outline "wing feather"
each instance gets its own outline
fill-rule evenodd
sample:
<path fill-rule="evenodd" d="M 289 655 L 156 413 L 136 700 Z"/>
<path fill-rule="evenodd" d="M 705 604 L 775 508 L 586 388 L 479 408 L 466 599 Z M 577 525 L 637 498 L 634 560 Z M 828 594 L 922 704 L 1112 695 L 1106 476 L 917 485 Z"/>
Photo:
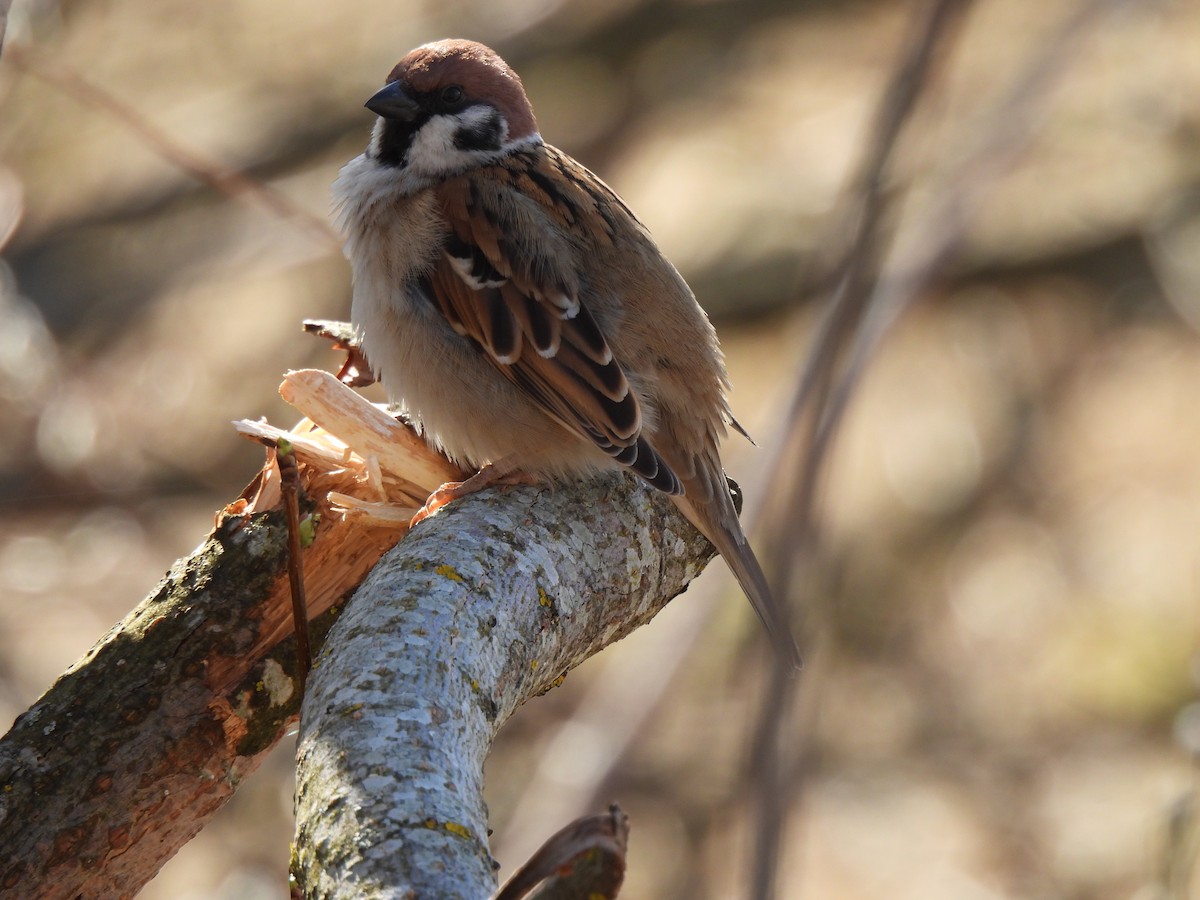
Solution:
<path fill-rule="evenodd" d="M 676 495 L 684 492 L 680 480 L 643 433 L 641 407 L 598 322 L 582 300 L 579 277 L 570 267 L 587 236 L 572 232 L 559 246 L 532 240 L 536 236 L 557 236 L 574 225 L 574 211 L 588 199 L 572 196 L 581 192 L 576 178 L 557 179 L 538 169 L 535 191 L 518 191 L 521 178 L 528 182 L 538 157 L 530 152 L 525 173 L 509 171 L 522 160 L 488 170 L 486 179 L 477 170 L 445 183 L 437 188 L 449 229 L 443 252 L 423 285 L 454 330 L 476 342 L 501 374 L 518 386 L 564 427 L 591 443 L 659 489 Z"/>

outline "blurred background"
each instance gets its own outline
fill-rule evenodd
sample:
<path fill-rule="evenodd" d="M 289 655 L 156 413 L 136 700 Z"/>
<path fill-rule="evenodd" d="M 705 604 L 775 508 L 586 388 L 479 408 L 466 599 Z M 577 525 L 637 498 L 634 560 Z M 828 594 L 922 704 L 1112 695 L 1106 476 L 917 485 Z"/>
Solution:
<path fill-rule="evenodd" d="M 735 412 L 765 449 L 730 440 L 726 460 L 753 500 L 768 493 L 767 461 L 827 294 L 846 190 L 863 157 L 872 117 L 923 2 L 786 3 L 775 0 L 454 0 L 407 2 L 15 0 L 0 72 L 0 702 L 5 727 L 208 533 L 214 515 L 258 470 L 262 450 L 234 436 L 229 420 L 264 415 L 283 425 L 295 419 L 274 393 L 283 370 L 341 362 L 299 329 L 301 318 L 348 315 L 349 271 L 328 228 L 329 186 L 341 164 L 363 150 L 372 119 L 361 105 L 408 48 L 444 36 L 466 36 L 494 45 L 523 76 L 544 136 L 601 174 L 639 213 L 715 319 L 730 361 Z M 835 446 L 818 508 L 820 590 L 791 598 L 803 611 L 807 661 L 791 735 L 796 767 L 779 896 L 803 898 L 1179 898 L 1200 896 L 1196 870 L 1200 655 L 1200 3 L 1129 3 L 1062 54 L 1062 75 L 1042 97 L 1035 138 L 1005 174 L 989 183 L 943 278 L 898 325 L 872 363 Z M 753 821 L 746 787 L 766 657 L 749 609 L 719 562 L 653 624 L 570 675 L 563 686 L 523 708 L 504 731 L 488 766 L 494 852 L 508 871 L 569 819 L 619 800 L 632 819 L 627 898 L 724 898 L 744 894 Z M 923 96 L 886 185 L 899 231 L 995 120 L 997 103 L 1075 8 L 1072 0 L 979 0 L 965 19 Z M 150 898 L 284 898 L 291 826 L 291 742 L 287 742 L 141 895 Z"/>

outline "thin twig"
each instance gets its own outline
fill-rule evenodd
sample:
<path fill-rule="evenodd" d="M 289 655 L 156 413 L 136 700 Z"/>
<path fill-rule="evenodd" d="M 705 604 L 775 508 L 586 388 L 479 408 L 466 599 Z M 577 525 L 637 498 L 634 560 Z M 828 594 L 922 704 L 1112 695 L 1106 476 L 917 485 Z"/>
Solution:
<path fill-rule="evenodd" d="M 12 0 L 0 0 L 0 56 L 3 56 L 4 40 L 6 34 L 7 22 Z"/>
<path fill-rule="evenodd" d="M 297 662 L 297 679 L 300 695 L 303 696 L 312 664 L 306 596 L 303 573 L 303 545 L 299 512 L 299 498 L 300 486 L 298 466 L 295 454 L 286 440 L 281 440 L 276 450 L 276 459 L 280 474 L 280 485 L 287 525 L 288 567 Z"/>
<path fill-rule="evenodd" d="M 1046 110 L 1046 101 L 1072 60 L 1081 38 L 1105 15 L 1131 0 L 1084 0 L 1044 44 L 1019 77 L 992 116 L 975 149 L 947 179 L 937 201 L 905 234 L 912 236 L 906 246 L 898 240 L 890 268 L 894 274 L 878 283 L 870 299 L 867 315 L 848 354 L 841 379 L 826 402 L 812 450 L 823 460 L 852 394 L 880 343 L 900 316 L 929 288 L 959 249 L 987 187 L 1008 170 L 1034 137 L 1035 125 Z"/>
<path fill-rule="evenodd" d="M 788 421 L 805 425 L 799 445 L 810 447 L 823 416 L 804 416 L 810 406 L 819 407 L 827 399 L 843 350 L 869 307 L 868 300 L 878 280 L 886 196 L 884 189 L 903 127 L 910 120 L 936 60 L 946 57 L 945 46 L 971 5 L 971 0 L 934 0 L 925 17 L 918 22 L 901 63 L 882 97 L 858 180 L 857 197 L 845 221 L 852 234 L 839 266 L 836 287 L 827 315 L 820 326 L 790 406 Z M 801 473 L 800 508 L 811 511 L 812 499 L 809 493 L 815 484 L 823 454 L 810 454 Z"/>
<path fill-rule="evenodd" d="M 531 895 L 537 886 L 546 882 L 559 882 L 547 886 L 537 893 L 538 897 L 586 896 L 590 900 L 605 900 L 616 897 L 624 877 L 629 829 L 628 818 L 615 802 L 606 813 L 575 820 L 548 839 L 511 877 L 494 896 L 492 900 L 520 900 Z"/>
<path fill-rule="evenodd" d="M 1072 61 L 1080 40 L 1100 18 L 1128 0 L 1085 0 L 1042 45 L 989 119 L 974 149 L 944 183 L 934 202 L 894 242 L 890 253 L 883 254 L 877 243 L 883 212 L 883 173 L 924 78 L 935 42 L 965 10 L 968 0 L 941 0 L 934 5 L 906 65 L 898 71 L 882 107 L 857 209 L 859 219 L 830 311 L 816 339 L 814 350 L 793 399 L 790 432 L 780 446 L 780 477 L 791 480 L 791 490 L 779 493 L 773 560 L 789 562 L 779 581 L 781 588 L 811 569 L 816 550 L 815 496 L 832 442 L 857 385 L 891 327 L 929 288 L 957 252 L 986 190 L 1028 145 L 1053 88 Z M 801 760 L 795 753 L 787 763 L 788 773 L 781 772 L 780 744 L 793 688 L 775 671 L 756 738 L 755 761 L 761 773 L 753 897 L 765 898 L 773 895 L 787 786 Z M 886 255 L 885 276 L 878 275 L 878 260 Z"/>
<path fill-rule="evenodd" d="M 909 37 L 907 49 L 881 101 L 859 177 L 858 197 L 847 219 L 851 237 L 839 267 L 838 288 L 814 343 L 814 350 L 799 381 L 789 414 L 792 428 L 777 466 L 786 462 L 797 447 L 817 448 L 817 431 L 823 416 L 805 413 L 811 405 L 818 408 L 829 394 L 844 346 L 865 315 L 879 262 L 885 197 L 884 187 L 901 132 L 911 117 L 936 62 L 944 57 L 947 47 L 971 0 L 934 0 Z M 787 754 L 784 745 L 790 732 L 799 682 L 775 661 L 750 751 L 755 779 L 757 810 L 751 880 L 751 897 L 774 897 L 795 754 Z M 771 529 L 775 543 L 768 557 L 779 565 L 786 559 L 793 563 L 775 579 L 777 596 L 788 597 L 797 560 L 814 558 L 813 503 L 823 456 L 813 451 L 803 455 L 796 500 L 788 504 L 791 520 Z"/>
<path fill-rule="evenodd" d="M 217 191 L 231 198 L 249 203 L 272 217 L 288 222 L 322 245 L 338 245 L 341 239 L 324 219 L 300 207 L 283 194 L 243 173 L 220 165 L 185 147 L 126 103 L 92 82 L 81 72 L 60 61 L 49 62 L 23 46 L 9 46 L 6 56 L 22 71 L 55 87 L 87 108 L 104 112 L 122 124 L 161 157 Z"/>

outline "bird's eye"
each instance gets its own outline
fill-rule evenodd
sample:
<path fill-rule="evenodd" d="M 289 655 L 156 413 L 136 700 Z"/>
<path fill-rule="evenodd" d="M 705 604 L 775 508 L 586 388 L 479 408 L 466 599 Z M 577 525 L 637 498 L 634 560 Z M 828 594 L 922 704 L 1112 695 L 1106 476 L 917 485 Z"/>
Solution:
<path fill-rule="evenodd" d="M 466 94 L 462 87 L 457 85 L 449 85 L 442 89 L 439 96 L 440 101 L 443 107 L 452 109 L 460 107 L 466 99 Z"/>

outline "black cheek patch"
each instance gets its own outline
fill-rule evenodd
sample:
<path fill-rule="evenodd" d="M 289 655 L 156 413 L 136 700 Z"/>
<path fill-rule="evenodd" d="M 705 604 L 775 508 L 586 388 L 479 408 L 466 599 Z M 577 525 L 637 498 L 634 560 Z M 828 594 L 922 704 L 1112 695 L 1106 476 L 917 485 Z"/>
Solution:
<path fill-rule="evenodd" d="M 428 120 L 428 115 L 410 123 L 394 120 L 386 120 L 383 129 L 379 146 L 378 161 L 384 165 L 394 167 L 401 166 L 417 132 Z"/>
<path fill-rule="evenodd" d="M 495 151 L 501 149 L 502 120 L 498 113 L 494 111 L 483 120 L 460 128 L 455 132 L 454 141 L 455 148 L 461 151 Z"/>

